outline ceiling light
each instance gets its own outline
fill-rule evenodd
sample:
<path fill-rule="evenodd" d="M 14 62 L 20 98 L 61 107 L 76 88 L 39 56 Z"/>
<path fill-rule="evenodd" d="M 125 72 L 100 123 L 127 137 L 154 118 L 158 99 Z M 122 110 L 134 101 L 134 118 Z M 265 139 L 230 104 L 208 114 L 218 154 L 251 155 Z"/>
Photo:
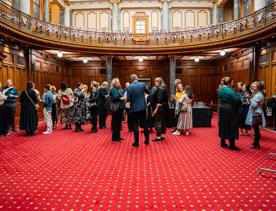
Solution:
<path fill-rule="evenodd" d="M 63 52 L 62 51 L 58 51 L 57 55 L 60 59 L 63 55 Z"/>
<path fill-rule="evenodd" d="M 139 62 L 143 62 L 143 57 L 139 57 L 138 60 Z"/>
<path fill-rule="evenodd" d="M 195 62 L 199 62 L 200 58 L 199 60 L 199 57 L 195 57 L 194 60 Z"/>
<path fill-rule="evenodd" d="M 220 50 L 220 55 L 223 56 L 226 54 L 225 50 Z"/>
<path fill-rule="evenodd" d="M 87 58 L 83 58 L 83 63 L 87 63 L 88 61 L 88 59 Z"/>

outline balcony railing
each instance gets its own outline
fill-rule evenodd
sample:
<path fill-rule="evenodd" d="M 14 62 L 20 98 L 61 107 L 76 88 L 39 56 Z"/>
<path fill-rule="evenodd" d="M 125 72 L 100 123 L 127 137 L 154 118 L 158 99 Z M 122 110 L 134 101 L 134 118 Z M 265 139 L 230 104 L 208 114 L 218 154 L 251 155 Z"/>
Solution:
<path fill-rule="evenodd" d="M 30 36 L 56 42 L 61 42 L 65 44 L 75 44 L 89 46 L 103 47 L 138 48 L 167 47 L 188 46 L 192 45 L 209 43 L 232 39 L 253 33 L 253 32 L 258 31 L 275 22 L 276 10 L 276 2 L 258 11 L 251 15 L 235 21 L 222 23 L 215 25 L 171 32 L 161 32 L 157 31 L 147 34 L 148 40 L 144 42 L 138 42 L 133 39 L 134 35 L 127 32 L 115 32 L 77 29 L 72 27 L 67 27 L 63 25 L 56 25 L 44 22 L 36 19 L 11 7 L 3 2 L 0 2 L 0 22 Z"/>

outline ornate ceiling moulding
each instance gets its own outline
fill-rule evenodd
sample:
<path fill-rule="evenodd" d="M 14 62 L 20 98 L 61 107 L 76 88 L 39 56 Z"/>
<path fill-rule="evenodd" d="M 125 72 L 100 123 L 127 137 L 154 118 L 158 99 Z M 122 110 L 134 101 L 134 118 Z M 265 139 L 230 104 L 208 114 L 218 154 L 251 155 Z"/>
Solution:
<path fill-rule="evenodd" d="M 159 0 L 163 3 L 165 2 L 169 3 L 173 0 Z"/>
<path fill-rule="evenodd" d="M 276 34 L 275 27 L 276 27 L 276 23 L 272 23 L 265 27 L 247 34 L 240 33 L 235 36 L 218 40 L 210 40 L 209 42 L 199 43 L 189 43 L 185 45 L 181 46 L 140 46 L 132 46 L 118 47 L 114 46 L 90 45 L 85 45 L 85 43 L 71 43 L 63 41 L 59 41 L 45 37 L 46 36 L 40 37 L 39 34 L 29 34 L 23 31 L 20 31 L 16 28 L 14 28 L 4 23 L 0 22 L 0 34 L 3 38 L 13 40 L 19 43 L 24 43 L 34 48 L 42 50 L 51 49 L 58 49 L 67 51 L 90 52 L 94 52 L 95 54 L 108 55 L 144 55 L 179 54 L 184 52 L 194 52 L 202 50 L 212 50 L 222 48 L 236 47 L 251 44 L 257 41 L 264 40 Z"/>
<path fill-rule="evenodd" d="M 118 4 L 122 1 L 120 0 L 110 0 L 111 3 L 118 3 Z"/>

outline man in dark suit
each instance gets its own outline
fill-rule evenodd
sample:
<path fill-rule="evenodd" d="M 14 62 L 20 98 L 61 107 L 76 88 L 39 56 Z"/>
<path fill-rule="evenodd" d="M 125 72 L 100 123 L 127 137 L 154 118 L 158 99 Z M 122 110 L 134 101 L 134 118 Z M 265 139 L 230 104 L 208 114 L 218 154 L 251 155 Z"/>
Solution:
<path fill-rule="evenodd" d="M 145 98 L 145 93 L 150 93 L 150 92 L 144 83 L 140 82 L 138 82 L 138 78 L 136 74 L 133 74 L 130 76 L 131 84 L 127 89 L 127 99 L 130 103 L 130 110 L 132 118 L 132 130 L 133 128 L 135 142 L 131 145 L 138 148 L 139 146 L 139 125 L 143 127 L 144 128 L 145 144 L 149 144 L 149 134 L 148 127 L 146 123 L 147 115 L 146 113 L 147 105 Z"/>

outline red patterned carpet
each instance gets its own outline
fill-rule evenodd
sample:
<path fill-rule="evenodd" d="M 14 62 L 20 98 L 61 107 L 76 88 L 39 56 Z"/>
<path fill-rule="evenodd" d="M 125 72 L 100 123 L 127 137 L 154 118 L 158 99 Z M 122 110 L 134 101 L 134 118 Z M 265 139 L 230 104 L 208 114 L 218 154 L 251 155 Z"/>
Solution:
<path fill-rule="evenodd" d="M 259 167 L 276 168 L 276 159 L 268 160 L 266 155 L 270 152 L 276 152 L 276 133 L 262 130 L 261 150 L 250 150 L 251 140 L 247 137 L 242 137 L 237 144 L 242 150 L 238 152 L 220 148 L 217 133 L 217 120 L 215 116 L 211 128 L 194 128 L 189 137 L 176 137 L 168 134 L 167 140 L 161 143 L 151 143 L 146 147 L 142 141 L 139 149 L 131 147 L 133 137 L 131 133 L 128 134 L 125 123 L 122 135 L 126 140 L 121 143 L 111 143 L 111 128 L 102 130 L 95 134 L 88 133 L 90 126 L 85 126 L 86 132 L 78 133 L 71 131 L 65 131 L 60 128 L 50 135 L 41 135 L 42 129 L 40 127 L 39 135 L 28 137 L 24 136 L 22 132 L 6 137 L 0 137 L 0 209 L 7 210 L 145 210 L 276 210 L 276 175 L 265 173 L 261 176 L 257 174 Z"/>

